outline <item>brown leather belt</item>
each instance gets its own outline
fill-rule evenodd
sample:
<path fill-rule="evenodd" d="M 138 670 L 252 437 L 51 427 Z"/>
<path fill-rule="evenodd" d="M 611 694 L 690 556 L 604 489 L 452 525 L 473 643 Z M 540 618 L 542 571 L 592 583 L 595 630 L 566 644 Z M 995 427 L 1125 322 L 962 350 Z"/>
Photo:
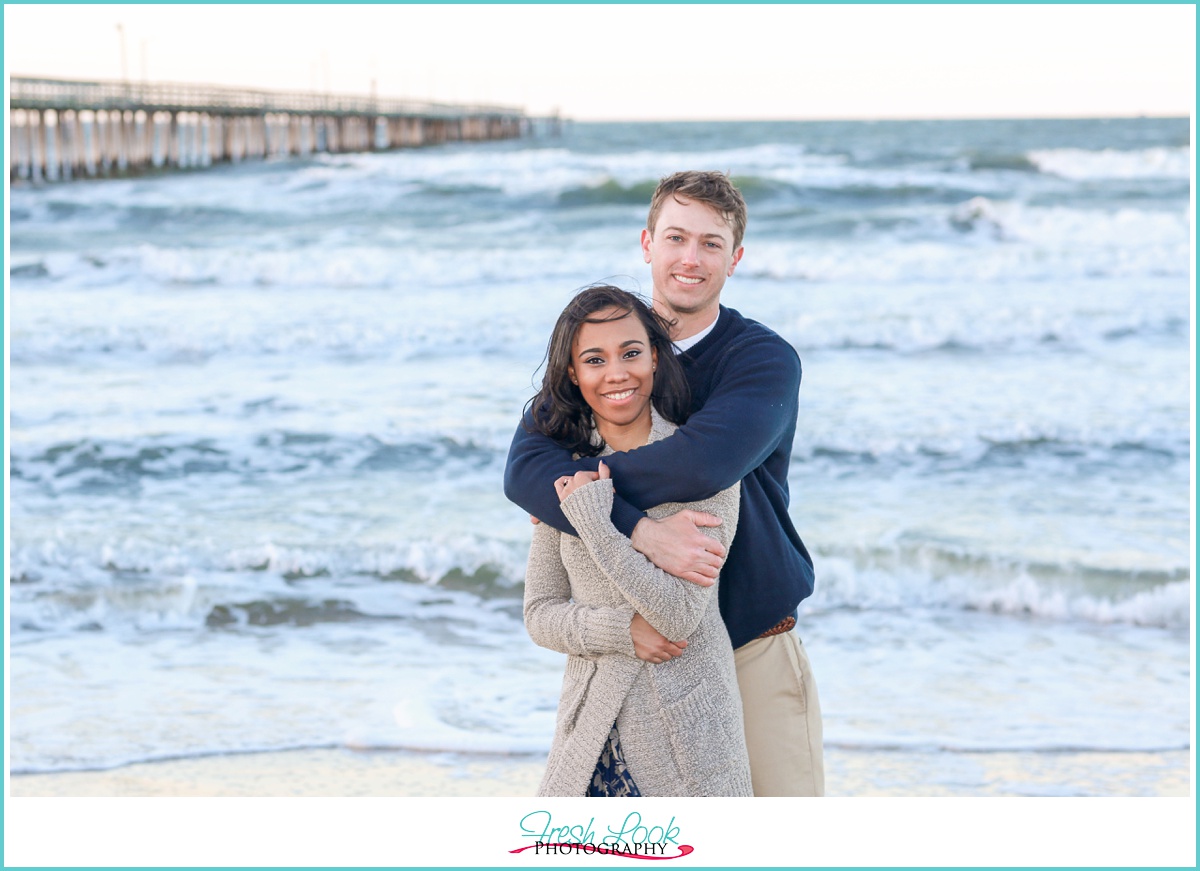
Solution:
<path fill-rule="evenodd" d="M 784 633 L 790 631 L 795 627 L 796 621 L 794 617 L 788 616 L 771 628 L 761 634 L 758 638 L 765 638 Z"/>

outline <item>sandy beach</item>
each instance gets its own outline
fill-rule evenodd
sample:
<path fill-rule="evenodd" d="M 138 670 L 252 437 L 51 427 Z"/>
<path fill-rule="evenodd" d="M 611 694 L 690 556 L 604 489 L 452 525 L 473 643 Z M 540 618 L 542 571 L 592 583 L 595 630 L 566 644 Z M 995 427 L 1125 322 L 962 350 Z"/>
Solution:
<path fill-rule="evenodd" d="M 105 771 L 12 775 L 10 787 L 12 797 L 292 797 L 518 797 L 535 795 L 544 762 L 538 757 L 348 751 L 341 748 L 231 755 L 136 764 Z M 921 796 L 1187 796 L 1190 788 L 1189 753 L 1182 751 L 1159 753 L 903 753 L 827 750 L 829 795 L 892 797 Z"/>

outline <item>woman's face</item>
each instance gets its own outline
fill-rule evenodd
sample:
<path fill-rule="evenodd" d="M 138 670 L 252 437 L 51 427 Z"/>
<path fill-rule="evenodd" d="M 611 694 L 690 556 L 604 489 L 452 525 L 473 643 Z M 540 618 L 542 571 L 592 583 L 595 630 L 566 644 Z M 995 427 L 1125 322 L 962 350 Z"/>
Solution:
<path fill-rule="evenodd" d="M 607 443 L 615 447 L 622 432 L 633 431 L 649 435 L 650 405 L 657 354 L 640 319 L 630 311 L 622 316 L 621 309 L 610 307 L 597 312 L 594 317 L 598 319 L 617 318 L 599 323 L 585 323 L 580 326 L 574 339 L 569 373 L 592 410 L 598 430 Z"/>

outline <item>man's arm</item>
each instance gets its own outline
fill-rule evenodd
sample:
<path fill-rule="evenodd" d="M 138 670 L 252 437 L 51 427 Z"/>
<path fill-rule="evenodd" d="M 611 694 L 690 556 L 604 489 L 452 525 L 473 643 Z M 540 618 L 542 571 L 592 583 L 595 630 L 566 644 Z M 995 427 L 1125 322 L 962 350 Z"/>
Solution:
<path fill-rule="evenodd" d="M 574 475 L 578 471 L 596 471 L 598 463 L 596 458 L 573 459 L 572 452 L 539 431 L 533 429 L 531 412 L 526 412 L 517 429 L 510 447 L 504 475 L 504 492 L 506 497 L 534 517 L 562 532 L 574 535 L 576 531 L 562 512 L 553 486 L 558 477 Z M 639 519 L 644 515 L 626 503 L 622 503 L 632 512 L 636 513 Z"/>
<path fill-rule="evenodd" d="M 686 511 L 658 522 L 646 518 L 642 510 L 666 502 L 700 501 L 741 480 L 769 456 L 796 419 L 801 372 L 799 357 L 783 339 L 776 336 L 747 341 L 726 356 L 712 393 L 700 409 L 672 437 L 629 452 L 610 455 L 606 460 L 622 482 L 614 501 L 612 520 L 617 529 L 631 538 L 636 549 L 670 574 L 701 584 L 710 584 L 723 562 L 725 550 L 697 529 L 697 520 L 707 525 L 716 522 Z M 544 435 L 519 427 L 511 448 L 505 474 L 505 495 L 536 517 L 567 533 L 575 532 L 557 504 L 552 481 L 583 469 L 595 471 L 595 457 L 573 462 L 569 452 Z"/>
<path fill-rule="evenodd" d="M 741 480 L 769 456 L 785 432 L 795 421 L 801 377 L 800 361 L 794 351 L 780 338 L 750 344 L 728 355 L 715 388 L 702 408 L 667 439 L 631 451 L 612 454 L 606 460 L 619 484 L 613 515 L 614 525 L 628 537 L 644 515 L 644 510 L 665 502 L 690 502 L 707 498 Z M 526 431 L 528 412 L 511 445 L 504 477 L 505 495 L 525 510 L 562 531 L 575 533 L 559 508 L 552 484 L 558 477 L 582 470 L 596 471 L 597 458 L 572 459 L 570 452 L 542 433 Z"/>
<path fill-rule="evenodd" d="M 795 425 L 801 376 L 800 360 L 782 338 L 767 342 L 755 342 L 728 355 L 715 387 L 703 407 L 670 437 L 629 452 L 617 453 L 606 458 L 619 493 L 630 505 L 643 509 L 667 502 L 687 502 L 703 500 L 741 480 L 769 457 L 787 430 Z M 622 527 L 614 511 L 614 524 L 626 534 L 633 531 Z"/>
<path fill-rule="evenodd" d="M 633 541 L 635 548 L 668 573 L 703 586 L 711 585 L 723 563 L 727 549 L 716 539 L 706 536 L 699 528 L 718 526 L 721 518 L 692 511 L 685 511 L 659 521 L 652 521 L 618 495 L 614 499 L 612 517 L 614 525 Z M 531 423 L 528 412 L 512 441 L 504 476 L 504 490 L 507 497 L 535 517 L 562 532 L 573 535 L 577 532 L 562 512 L 553 485 L 560 477 L 569 477 L 580 471 L 595 471 L 599 458 L 572 459 L 572 453 L 544 434 L 525 428 Z"/>
<path fill-rule="evenodd" d="M 526 412 L 511 443 L 504 475 L 504 492 L 506 497 L 542 522 L 546 522 L 559 531 L 574 535 L 575 529 L 563 514 L 553 484 L 559 477 L 573 475 L 579 471 L 597 471 L 599 457 L 573 458 L 571 451 L 532 427 L 531 412 Z M 636 508 L 620 496 L 615 495 L 613 510 L 613 523 L 627 536 L 631 536 L 634 529 L 645 516 L 643 509 Z"/>

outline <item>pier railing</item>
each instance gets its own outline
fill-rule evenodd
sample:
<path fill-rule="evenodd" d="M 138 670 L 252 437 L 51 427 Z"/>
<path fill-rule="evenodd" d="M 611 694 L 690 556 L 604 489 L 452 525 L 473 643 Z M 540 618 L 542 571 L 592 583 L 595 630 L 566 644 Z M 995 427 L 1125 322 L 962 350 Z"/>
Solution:
<path fill-rule="evenodd" d="M 453 142 L 516 138 L 531 131 L 538 120 L 542 129 L 558 130 L 558 119 L 532 119 L 512 106 L 443 103 L 386 97 L 311 92 L 258 90 L 194 84 L 63 80 L 14 76 L 10 81 L 10 177 L 15 180 L 62 180 L 80 176 L 123 174 L 155 168 L 196 168 L 226 162 L 319 152 L 375 151 Z"/>
<path fill-rule="evenodd" d="M 213 113 L 283 113 L 353 115 L 377 115 L 385 117 L 421 116 L 439 118 L 455 118 L 467 116 L 525 117 L 518 107 L 481 104 L 454 104 L 394 98 L 314 92 L 258 90 L 198 84 L 97 81 L 82 82 L 40 78 L 12 77 L 10 81 L 10 109 L 96 110 L 195 111 Z"/>

